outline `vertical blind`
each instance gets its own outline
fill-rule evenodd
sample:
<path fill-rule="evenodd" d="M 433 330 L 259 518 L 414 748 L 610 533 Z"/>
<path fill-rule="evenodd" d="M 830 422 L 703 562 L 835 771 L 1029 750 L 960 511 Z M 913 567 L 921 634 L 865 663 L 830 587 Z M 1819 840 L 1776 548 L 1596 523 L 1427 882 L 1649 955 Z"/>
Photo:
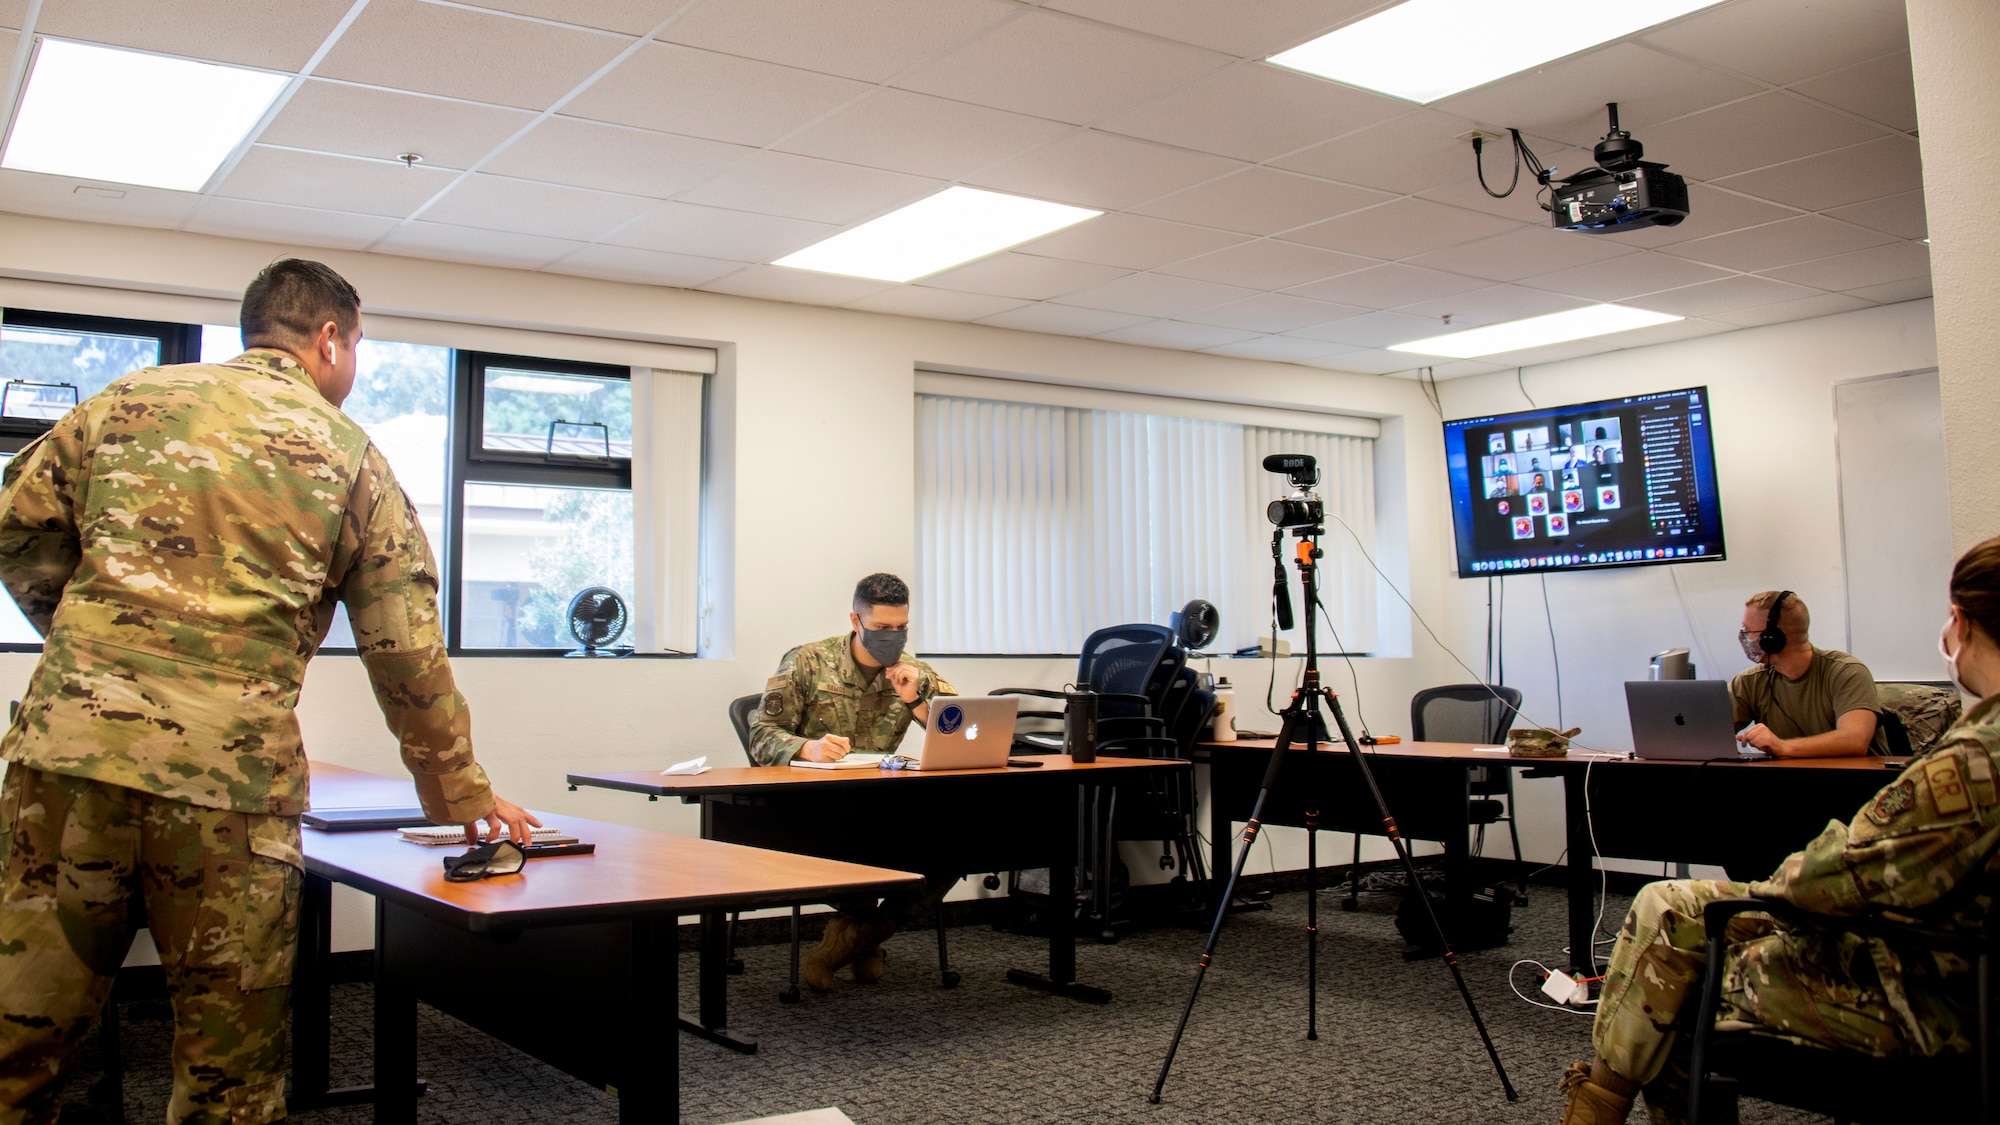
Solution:
<path fill-rule="evenodd" d="M 1320 460 L 1329 521 L 1322 562 L 1322 601 L 1346 651 L 1367 652 L 1375 643 L 1375 579 L 1336 515 L 1373 551 L 1373 439 L 1160 414 L 917 394 L 917 564 L 914 597 L 921 647 L 938 653 L 1076 653 L 1087 633 L 1110 624 L 1162 622 L 1191 598 L 1205 598 L 1220 608 L 1223 628 L 1210 650 L 1229 651 L 1253 645 L 1270 629 L 1271 533 L 1264 506 L 1290 490 L 1283 477 L 1262 471 L 1261 459 L 1271 452 L 1310 453 Z M 1295 609 L 1301 610 L 1295 568 L 1287 567 Z M 1322 622 L 1320 644 L 1328 652 L 1337 648 Z M 1302 631 L 1284 635 L 1300 650 Z"/>

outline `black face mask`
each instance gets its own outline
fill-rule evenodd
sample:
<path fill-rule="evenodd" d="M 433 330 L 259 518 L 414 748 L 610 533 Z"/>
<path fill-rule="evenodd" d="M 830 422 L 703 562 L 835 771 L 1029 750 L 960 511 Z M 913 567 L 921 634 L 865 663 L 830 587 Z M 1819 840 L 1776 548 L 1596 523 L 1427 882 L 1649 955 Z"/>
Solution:
<path fill-rule="evenodd" d="M 861 646 L 869 657 L 885 668 L 896 664 L 905 648 L 907 640 L 907 630 L 871 630 L 861 626 L 859 633 Z"/>

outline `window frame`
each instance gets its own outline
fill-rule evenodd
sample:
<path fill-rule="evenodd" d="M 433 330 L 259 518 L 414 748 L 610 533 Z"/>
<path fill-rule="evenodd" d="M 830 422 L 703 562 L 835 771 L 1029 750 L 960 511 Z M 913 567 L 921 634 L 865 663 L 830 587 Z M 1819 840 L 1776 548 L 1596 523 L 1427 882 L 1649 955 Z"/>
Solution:
<path fill-rule="evenodd" d="M 8 326 L 52 331 L 153 338 L 159 343 L 159 366 L 199 361 L 203 326 L 85 314 L 64 313 L 7 306 L 0 308 L 0 332 Z M 0 417 L 0 454 L 13 455 L 54 426 L 55 420 L 19 417 Z M 23 648 L 9 645 L 6 650 Z"/>
<path fill-rule="evenodd" d="M 470 484 L 528 485 L 632 492 L 633 480 L 631 457 L 589 458 L 570 455 L 484 449 L 484 377 L 488 367 L 631 381 L 631 367 L 580 361 L 568 361 L 453 348 L 454 370 L 449 396 L 451 447 L 445 483 L 444 518 L 447 538 L 440 596 L 445 617 L 447 653 L 452 656 L 509 657 L 546 657 L 568 653 L 564 648 L 466 648 L 462 636 L 462 596 L 465 544 L 464 493 Z M 639 425 L 634 419 L 634 439 L 639 439 Z"/>

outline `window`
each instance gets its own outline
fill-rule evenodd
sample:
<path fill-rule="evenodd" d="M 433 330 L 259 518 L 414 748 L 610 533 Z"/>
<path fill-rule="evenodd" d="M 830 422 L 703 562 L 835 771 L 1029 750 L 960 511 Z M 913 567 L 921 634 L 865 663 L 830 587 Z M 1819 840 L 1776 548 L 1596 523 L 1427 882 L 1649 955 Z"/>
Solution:
<path fill-rule="evenodd" d="M 1220 608 L 1222 632 L 1210 648 L 1220 653 L 1250 647 L 1271 631 L 1272 533 L 1264 505 L 1290 491 L 1283 478 L 1261 470 L 1262 457 L 1273 452 L 1308 452 L 1320 461 L 1328 520 L 1321 563 L 1322 649 L 1366 652 L 1375 646 L 1375 579 L 1355 545 L 1355 536 L 1373 552 L 1373 436 L 1325 432 L 1311 415 L 1237 409 L 1247 420 L 1203 418 L 1198 405 L 1176 413 L 1146 413 L 1144 397 L 1095 395 L 1140 407 L 1125 410 L 1032 402 L 1055 389 L 1033 388 L 1011 400 L 920 392 L 917 398 L 917 624 L 926 651 L 1004 654 L 1075 653 L 1089 631 L 1136 620 L 1164 624 L 1188 599 L 1205 598 Z M 943 376 L 927 380 L 960 391 L 999 381 Z M 1286 564 L 1295 610 L 1299 597 L 1296 571 Z M 1303 633 L 1281 634 L 1302 652 Z"/>
<path fill-rule="evenodd" d="M 0 452 L 15 453 L 76 403 L 101 390 L 117 377 L 144 367 L 189 361 L 198 349 L 197 330 L 185 325 L 8 308 L 0 311 Z"/>

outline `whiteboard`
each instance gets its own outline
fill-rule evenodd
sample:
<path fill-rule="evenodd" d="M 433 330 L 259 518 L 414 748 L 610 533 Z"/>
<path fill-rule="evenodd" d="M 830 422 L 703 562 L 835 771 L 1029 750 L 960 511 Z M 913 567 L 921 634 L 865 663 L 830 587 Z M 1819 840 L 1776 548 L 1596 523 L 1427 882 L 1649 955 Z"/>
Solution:
<path fill-rule="evenodd" d="M 1948 583 L 1952 562 L 1939 385 L 1935 369 L 1836 384 L 1834 391 L 1848 628 L 1845 649 L 1868 665 L 1877 680 L 1937 680 L 1943 673 L 1936 640 L 1946 612 Z"/>

